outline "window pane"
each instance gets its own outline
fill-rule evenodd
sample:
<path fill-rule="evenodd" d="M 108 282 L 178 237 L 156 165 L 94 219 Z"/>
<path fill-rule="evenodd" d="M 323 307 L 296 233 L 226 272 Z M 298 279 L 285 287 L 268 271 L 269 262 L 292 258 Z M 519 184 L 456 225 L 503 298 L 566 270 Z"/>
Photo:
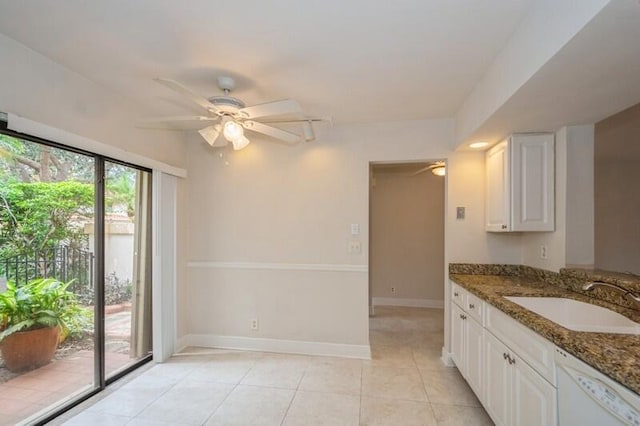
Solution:
<path fill-rule="evenodd" d="M 94 158 L 88 156 L 0 134 L 0 295 L 0 330 L 4 329 L 0 343 L 0 424 L 13 424 L 38 414 L 43 414 L 96 387 L 94 380 L 94 272 L 95 260 L 93 251 L 94 191 Z M 27 345 L 23 340 L 33 338 Z"/>
<path fill-rule="evenodd" d="M 105 355 L 107 378 L 138 360 L 149 355 L 151 351 L 151 246 L 150 241 L 151 173 L 114 163 L 105 162 Z"/>

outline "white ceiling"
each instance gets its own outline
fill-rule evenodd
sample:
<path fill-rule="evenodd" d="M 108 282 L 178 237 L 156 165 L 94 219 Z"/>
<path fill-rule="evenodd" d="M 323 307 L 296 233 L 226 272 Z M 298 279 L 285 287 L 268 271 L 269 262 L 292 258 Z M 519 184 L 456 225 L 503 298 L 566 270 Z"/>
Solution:
<path fill-rule="evenodd" d="M 618 0 L 610 3 L 552 58 L 524 85 L 469 137 L 467 141 L 487 140 L 494 143 L 512 132 L 555 131 L 565 125 L 592 124 L 640 102 L 640 0 Z"/>
<path fill-rule="evenodd" d="M 219 94 L 215 81 L 217 75 L 231 75 L 237 79 L 236 96 L 251 104 L 290 97 L 298 100 L 309 115 L 331 115 L 336 123 L 389 121 L 453 116 L 531 6 L 533 0 L 400 0 L 384 2 L 361 0 L 326 0 L 322 1 L 270 0 L 252 2 L 197 0 L 182 1 L 136 0 L 87 1 L 83 0 L 0 0 L 0 32 L 99 84 L 135 99 L 154 114 L 176 114 L 193 112 L 190 105 L 152 81 L 154 77 L 175 78 L 206 96 Z"/>

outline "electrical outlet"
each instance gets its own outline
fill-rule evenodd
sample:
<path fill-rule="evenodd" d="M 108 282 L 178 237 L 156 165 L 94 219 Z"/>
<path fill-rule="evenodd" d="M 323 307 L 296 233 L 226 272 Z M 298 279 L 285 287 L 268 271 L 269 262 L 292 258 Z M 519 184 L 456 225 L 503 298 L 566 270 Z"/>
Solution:
<path fill-rule="evenodd" d="M 391 287 L 391 293 L 395 295 L 396 293 L 396 289 L 395 287 Z"/>
<path fill-rule="evenodd" d="M 253 319 L 251 322 L 251 330 L 257 331 L 259 327 L 258 319 Z"/>
<path fill-rule="evenodd" d="M 541 245 L 540 248 L 540 258 L 543 259 L 547 259 L 548 257 L 548 253 L 547 246 L 545 245 Z"/>

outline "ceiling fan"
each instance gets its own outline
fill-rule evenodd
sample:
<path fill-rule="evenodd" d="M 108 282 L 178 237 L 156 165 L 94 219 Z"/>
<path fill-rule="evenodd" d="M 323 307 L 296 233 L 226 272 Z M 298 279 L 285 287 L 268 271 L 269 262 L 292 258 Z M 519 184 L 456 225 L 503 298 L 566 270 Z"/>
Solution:
<path fill-rule="evenodd" d="M 302 140 L 311 141 L 316 140 L 312 123 L 325 122 L 331 122 L 330 118 L 307 117 L 303 116 L 301 107 L 295 100 L 287 99 L 250 106 L 246 106 L 244 102 L 229 95 L 236 86 L 233 77 L 221 76 L 217 78 L 218 87 L 223 91 L 224 95 L 205 98 L 175 80 L 160 78 L 154 80 L 185 97 L 206 111 L 204 115 L 194 116 L 174 116 L 146 119 L 139 121 L 139 127 L 158 128 L 153 124 L 163 124 L 171 126 L 193 122 L 205 124 L 209 124 L 197 131 L 211 147 L 225 147 L 230 141 L 234 150 L 241 150 L 251 142 L 244 134 L 244 130 L 259 133 L 290 144 L 296 143 Z M 299 135 L 274 126 L 275 125 L 301 124 L 303 135 Z"/>
<path fill-rule="evenodd" d="M 411 175 L 411 176 L 415 176 L 424 172 L 431 170 L 431 171 L 434 175 L 441 176 L 445 176 L 446 172 L 445 162 L 443 161 L 438 161 L 418 170 Z"/>

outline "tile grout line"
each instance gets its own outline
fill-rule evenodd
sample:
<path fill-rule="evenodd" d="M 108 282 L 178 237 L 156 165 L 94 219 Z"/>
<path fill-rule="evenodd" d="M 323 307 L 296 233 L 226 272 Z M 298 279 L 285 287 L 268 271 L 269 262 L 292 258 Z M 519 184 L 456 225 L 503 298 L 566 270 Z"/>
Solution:
<path fill-rule="evenodd" d="M 306 374 L 307 370 L 309 367 L 309 365 L 307 365 L 296 387 L 289 403 L 282 419 L 280 423 L 280 426 L 282 426 L 284 423 L 291 407 L 298 393 L 299 388 Z"/>
<path fill-rule="evenodd" d="M 208 417 L 203 421 L 202 425 L 206 425 L 206 423 L 210 420 L 229 397 L 241 384 L 244 379 L 255 366 L 255 359 L 251 366 L 238 381 L 237 383 L 233 384 L 233 388 L 230 391 L 216 407 Z M 212 362 L 215 360 L 211 360 L 208 362 Z M 221 382 L 213 382 L 216 383 L 223 383 Z M 230 383 L 225 383 L 228 384 Z"/>

